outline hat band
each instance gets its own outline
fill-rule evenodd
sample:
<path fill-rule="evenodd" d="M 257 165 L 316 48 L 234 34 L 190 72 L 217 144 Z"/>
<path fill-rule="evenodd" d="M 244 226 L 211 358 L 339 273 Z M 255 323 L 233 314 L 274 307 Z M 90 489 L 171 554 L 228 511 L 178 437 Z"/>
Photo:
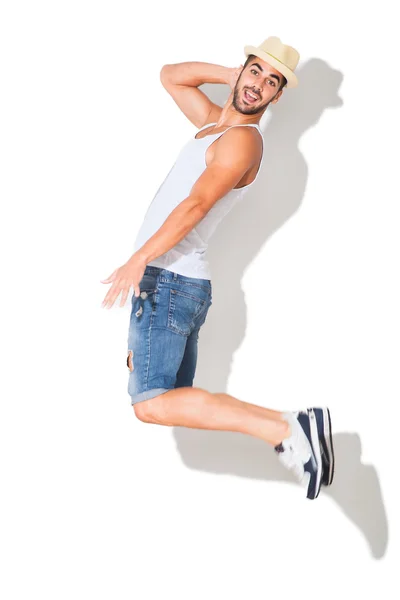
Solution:
<path fill-rule="evenodd" d="M 280 60 L 270 52 L 267 52 L 267 54 L 268 54 L 276 60 L 285 66 L 288 66 Z"/>

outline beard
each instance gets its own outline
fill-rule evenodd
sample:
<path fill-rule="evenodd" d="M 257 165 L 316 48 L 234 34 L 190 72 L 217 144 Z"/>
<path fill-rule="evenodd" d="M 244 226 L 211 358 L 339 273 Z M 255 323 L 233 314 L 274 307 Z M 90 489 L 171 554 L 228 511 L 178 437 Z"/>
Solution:
<path fill-rule="evenodd" d="M 267 107 L 273 98 L 264 104 L 259 104 L 257 100 L 256 104 L 253 108 L 253 106 L 245 104 L 239 99 L 240 93 L 244 90 L 239 90 L 238 84 L 236 84 L 232 101 L 232 104 L 235 109 L 242 114 L 246 114 L 248 115 L 252 114 L 256 114 L 264 111 Z"/>

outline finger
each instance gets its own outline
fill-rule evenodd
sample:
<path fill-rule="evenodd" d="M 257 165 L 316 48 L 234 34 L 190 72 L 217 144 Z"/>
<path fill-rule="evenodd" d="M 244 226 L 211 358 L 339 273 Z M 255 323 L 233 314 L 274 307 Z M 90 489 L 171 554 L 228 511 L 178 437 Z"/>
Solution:
<path fill-rule="evenodd" d="M 107 307 L 110 298 L 108 294 L 107 294 L 103 301 L 101 306 L 103 307 L 101 308 L 107 308 L 108 306 Z"/>
<path fill-rule="evenodd" d="M 128 289 L 123 289 L 121 297 L 120 306 L 121 307 L 123 307 L 125 304 L 126 300 L 128 296 L 129 290 L 129 286 Z"/>
<path fill-rule="evenodd" d="M 118 270 L 117 268 L 107 279 L 101 280 L 100 281 L 100 282 L 105 283 L 111 282 L 115 277 Z"/>
<path fill-rule="evenodd" d="M 120 282 L 116 281 L 109 290 L 105 297 L 102 307 L 103 306 L 107 307 L 105 308 L 110 308 L 113 304 L 120 291 L 121 287 Z"/>
<path fill-rule="evenodd" d="M 115 293 L 110 296 L 106 304 L 106 308 L 108 308 L 108 309 L 112 307 L 115 301 L 119 294 L 120 290 L 118 289 Z"/>
<path fill-rule="evenodd" d="M 104 298 L 101 306 L 104 307 L 105 307 L 108 301 L 109 297 L 109 291 Z"/>
<path fill-rule="evenodd" d="M 138 284 L 134 286 L 135 291 L 135 295 L 137 298 L 140 294 L 140 288 Z"/>

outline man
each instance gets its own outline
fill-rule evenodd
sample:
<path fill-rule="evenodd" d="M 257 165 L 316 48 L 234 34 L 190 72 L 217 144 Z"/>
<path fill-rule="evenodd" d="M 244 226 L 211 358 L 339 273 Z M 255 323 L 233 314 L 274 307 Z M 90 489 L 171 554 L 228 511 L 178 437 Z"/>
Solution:
<path fill-rule="evenodd" d="M 208 241 L 220 221 L 244 195 L 255 181 L 262 164 L 263 138 L 258 123 L 270 103 L 276 104 L 284 89 L 297 86 L 297 78 L 294 72 L 299 60 L 298 52 L 275 37 L 269 37 L 259 47 L 245 46 L 246 63 L 243 68 L 235 69 L 199 62 L 165 65 L 161 71 L 161 81 L 183 113 L 200 130 L 184 147 L 149 207 L 137 237 L 133 256 L 103 283 L 113 283 L 102 304 L 110 308 L 122 290 L 120 307 L 124 305 L 131 286 L 134 290 L 128 340 L 127 365 L 129 369 L 128 391 L 136 416 L 146 423 L 241 432 L 263 439 L 274 447 L 282 463 L 306 485 L 308 499 L 318 497 L 321 484 L 330 485 L 333 479 L 334 461 L 329 409 L 325 408 L 310 408 L 303 411 L 281 413 L 239 400 L 225 393 L 212 393 L 193 386 L 197 357 L 198 336 L 212 302 L 211 276 L 206 254 Z M 204 82 L 229 84 L 233 90 L 223 108 L 211 102 L 198 86 Z"/>

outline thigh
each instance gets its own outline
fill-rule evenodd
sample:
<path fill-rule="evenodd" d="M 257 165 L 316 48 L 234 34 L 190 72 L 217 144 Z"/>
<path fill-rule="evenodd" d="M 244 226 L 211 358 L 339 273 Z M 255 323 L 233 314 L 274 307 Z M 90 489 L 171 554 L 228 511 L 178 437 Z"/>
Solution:
<path fill-rule="evenodd" d="M 206 310 L 202 312 L 201 320 L 198 322 L 196 327 L 187 338 L 184 355 L 177 375 L 177 380 L 174 388 L 185 387 L 192 387 L 196 371 L 198 354 L 198 344 L 200 328 L 204 324 L 209 308 L 211 305 L 211 299 L 208 300 Z"/>
<path fill-rule="evenodd" d="M 147 269 L 139 285 L 141 294 L 137 297 L 132 296 L 132 304 L 129 327 L 127 355 L 127 366 L 129 370 L 128 392 L 132 399 L 132 403 L 151 397 L 151 390 L 165 390 L 174 388 L 177 374 L 185 352 L 186 338 L 176 335 L 163 325 L 167 317 L 162 300 L 160 304 L 157 273 Z"/>
<path fill-rule="evenodd" d="M 178 370 L 175 386 L 175 388 L 184 387 L 192 387 L 197 365 L 198 347 L 198 330 L 194 330 L 189 336 L 186 341 L 184 355 Z"/>
<path fill-rule="evenodd" d="M 163 390 L 192 385 L 197 361 L 197 346 L 199 330 L 205 320 L 211 301 L 211 286 L 207 281 L 188 278 L 161 269 L 147 268 L 140 284 L 140 297 L 133 296 L 128 339 L 128 348 L 127 365 L 129 369 L 129 377 L 128 392 L 132 399 L 132 403 L 151 396 L 151 390 Z"/>

